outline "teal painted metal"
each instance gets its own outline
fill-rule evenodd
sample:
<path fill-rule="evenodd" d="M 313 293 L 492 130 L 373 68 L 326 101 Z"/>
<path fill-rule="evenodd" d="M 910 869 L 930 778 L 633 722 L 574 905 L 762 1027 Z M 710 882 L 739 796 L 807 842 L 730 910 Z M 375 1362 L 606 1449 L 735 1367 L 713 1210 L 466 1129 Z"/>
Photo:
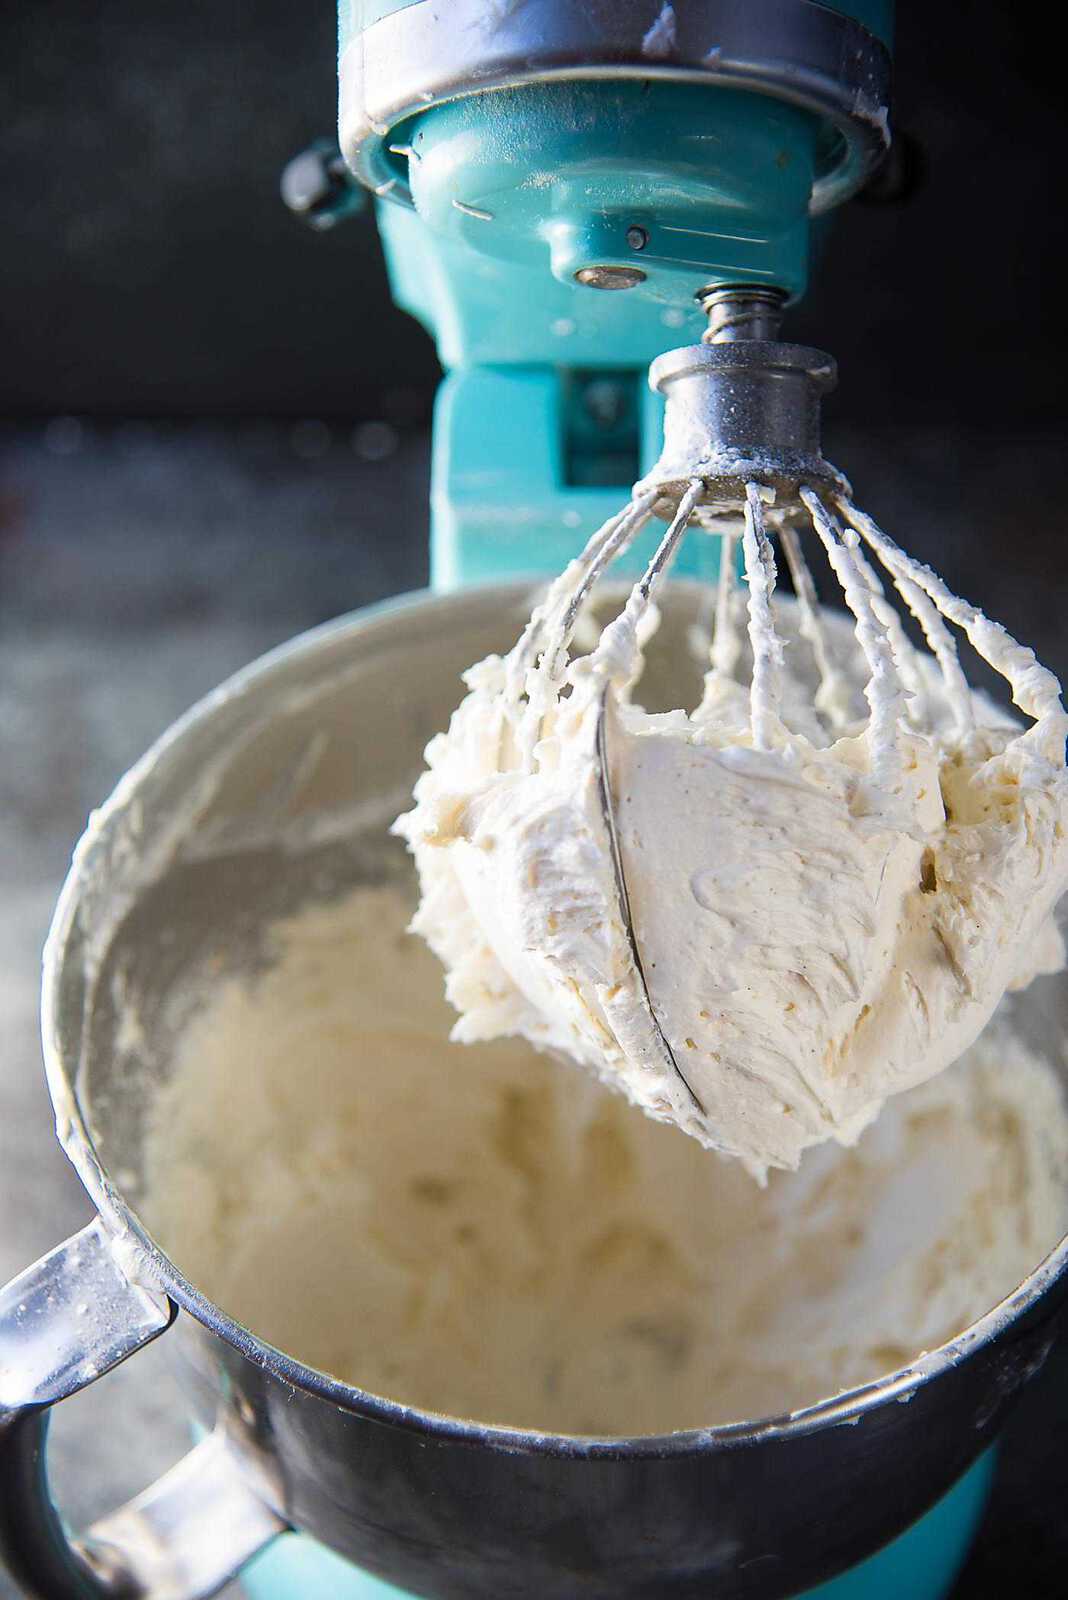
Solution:
<path fill-rule="evenodd" d="M 508 103 L 500 117 L 465 101 L 428 112 L 404 136 L 420 154 L 409 163 L 417 212 L 380 202 L 379 220 L 394 298 L 434 335 L 447 375 L 437 400 L 432 488 L 432 580 L 437 588 L 504 576 L 550 574 L 566 564 L 586 535 L 625 501 L 632 481 L 656 459 L 662 406 L 651 397 L 638 400 L 641 422 L 632 472 L 597 490 L 568 479 L 573 413 L 559 403 L 570 373 L 597 368 L 608 378 L 641 373 L 662 349 L 699 338 L 702 323 L 695 292 L 716 278 L 772 282 L 804 288 L 815 129 L 806 114 L 754 95 L 671 85 L 541 85 L 494 98 Z M 603 258 L 639 262 L 648 279 L 635 291 L 605 294 L 574 283 L 575 270 Z M 679 573 L 714 577 L 719 567 L 713 541 L 694 539 L 681 552 Z M 591 129 L 608 116 L 610 157 L 590 154 Z M 647 539 L 620 569 L 634 572 L 651 548 Z M 628 228 L 644 229 L 645 247 L 637 252 L 627 243 Z M 648 154 L 651 130 L 665 153 L 659 162 Z M 710 146 L 722 154 L 714 164 L 704 154 Z"/>
<path fill-rule="evenodd" d="M 685 83 L 541 83 L 433 108 L 408 122 L 396 139 L 417 153 L 407 164 L 416 213 L 386 201 L 378 210 L 394 297 L 435 335 L 446 368 L 483 361 L 557 362 L 562 354 L 604 365 L 646 364 L 685 329 L 700 329 L 695 294 L 710 282 L 772 283 L 798 298 L 805 289 L 809 248 L 808 206 L 817 156 L 815 121 L 805 112 L 760 95 Z M 580 268 L 607 262 L 636 267 L 645 280 L 624 293 L 602 293 L 574 281 Z"/>
<path fill-rule="evenodd" d="M 562 568 L 593 529 L 626 500 L 631 482 L 652 466 L 660 449 L 662 402 L 648 390 L 643 374 L 655 356 L 670 345 L 698 339 L 703 319 L 692 299 L 684 308 L 562 284 L 538 262 L 512 263 L 485 256 L 474 261 L 462 238 L 431 239 L 422 220 L 410 210 L 379 202 L 378 216 L 394 298 L 434 335 L 446 373 L 435 407 L 431 502 L 431 568 L 433 585 L 441 589 L 504 576 L 553 574 Z M 585 371 L 634 385 L 638 420 L 633 472 L 597 489 L 568 481 L 569 436 L 574 418 L 562 401 L 571 375 Z M 678 572 L 713 577 L 719 570 L 713 541 L 694 537 L 683 546 Z M 648 540 L 619 569 L 633 572 L 648 549 Z"/>
<path fill-rule="evenodd" d="M 988 1502 L 996 1461 L 996 1448 L 991 1448 L 962 1476 L 935 1507 L 882 1550 L 835 1579 L 806 1592 L 795 1600 L 907 1600 L 944 1600 L 952 1588 L 968 1554 Z"/>
<path fill-rule="evenodd" d="M 447 375 L 437 403 L 432 491 L 432 577 L 438 588 L 507 575 L 552 573 L 566 563 L 590 531 L 626 499 L 631 481 L 657 457 L 661 411 L 659 401 L 641 400 L 641 428 L 633 473 L 597 490 L 568 480 L 570 413 L 558 403 L 568 374 L 585 369 L 640 372 L 665 348 L 699 338 L 702 323 L 695 292 L 712 281 L 770 281 L 800 295 L 804 288 L 809 242 L 808 200 L 816 156 L 816 126 L 806 113 L 763 97 L 684 84 L 540 84 L 494 96 L 494 116 L 473 100 L 436 108 L 414 119 L 397 141 L 419 151 L 408 166 L 417 211 L 380 202 L 379 222 L 394 298 L 432 333 Z M 605 260 L 638 265 L 648 276 L 636 290 L 601 293 L 574 282 L 578 268 Z M 687 541 L 679 572 L 715 577 L 718 562 L 713 542 Z M 634 571 L 649 551 L 643 545 L 622 570 Z M 627 237 L 642 228 L 640 251 Z"/>
<path fill-rule="evenodd" d="M 989 1451 L 966 1472 L 935 1507 L 892 1543 L 846 1573 L 800 1596 L 795 1600 L 945 1600 L 963 1564 L 987 1502 L 994 1469 L 994 1451 Z M 383 1600 L 404 1600 L 402 1592 L 357 1569 L 303 1535 L 285 1535 L 245 1569 L 241 1582 L 250 1600 Z"/>
<path fill-rule="evenodd" d="M 530 84 L 428 108 L 395 131 L 397 172 L 407 175 L 416 209 L 380 202 L 378 217 L 394 299 L 434 336 L 447 375 L 437 403 L 432 490 L 432 573 L 435 586 L 559 570 L 597 523 L 625 500 L 634 477 L 657 456 L 659 405 L 644 403 L 634 473 L 595 489 L 569 479 L 574 413 L 560 403 L 571 373 L 601 369 L 608 377 L 645 368 L 662 350 L 697 339 L 703 323 L 694 296 L 707 283 L 773 283 L 797 299 L 804 291 L 811 245 L 809 195 L 821 161 L 820 126 L 811 114 L 759 93 L 682 82 L 597 80 Z M 341 45 L 356 32 L 413 0 L 340 0 Z M 606 264 L 638 267 L 646 277 L 627 292 L 603 293 L 575 281 L 581 267 Z M 890 7 L 886 0 L 858 0 L 835 7 L 887 37 Z M 681 569 L 715 576 L 715 552 L 707 539 L 684 546 Z"/>
<path fill-rule="evenodd" d="M 618 261 L 644 271 L 645 281 L 619 298 L 689 306 L 701 286 L 714 281 L 775 284 L 796 297 L 804 292 L 807 270 L 809 205 L 816 166 L 818 122 L 812 115 L 768 96 L 719 87 L 659 80 L 540 83 L 468 97 L 423 112 L 404 125 L 403 139 L 417 154 L 406 166 L 415 208 L 433 237 L 463 240 L 473 256 L 537 266 L 571 288 L 581 267 Z M 640 227 L 644 241 L 637 250 L 627 238 Z"/>
<path fill-rule="evenodd" d="M 377 202 L 377 216 L 395 303 L 418 319 L 435 340 L 445 370 L 486 365 L 625 368 L 645 367 L 666 348 L 698 339 L 705 323 L 692 295 L 669 305 L 628 292 L 606 293 L 559 281 L 548 270 L 544 257 L 515 262 L 473 253 L 463 237 L 432 237 L 416 213 L 388 202 Z"/>
<path fill-rule="evenodd" d="M 476 366 L 449 374 L 439 389 L 433 427 L 431 584 L 445 591 L 464 584 L 511 577 L 555 575 L 567 564 L 592 530 L 620 508 L 629 490 L 616 484 L 600 487 L 567 482 L 568 406 L 562 397 L 567 380 L 565 372 L 550 367 Z M 634 386 L 639 450 L 634 476 L 654 459 L 660 445 L 661 407 L 637 370 L 616 380 Z M 718 573 L 720 540 L 696 530 L 683 546 L 675 569 L 679 575 L 714 580 Z M 658 535 L 651 529 L 615 566 L 620 575 L 639 572 L 650 557 Z"/>
<path fill-rule="evenodd" d="M 641 428 L 632 472 L 597 491 L 568 479 L 573 413 L 559 403 L 570 372 L 639 373 L 665 348 L 700 336 L 696 291 L 711 281 L 762 281 L 803 291 L 808 249 L 808 201 L 815 162 L 815 124 L 806 114 L 764 97 L 682 84 L 540 84 L 494 96 L 494 116 L 473 100 L 433 109 L 405 129 L 403 139 L 419 153 L 408 165 L 417 212 L 380 202 L 379 219 L 394 298 L 434 335 L 447 375 L 437 402 L 432 487 L 432 582 L 440 588 L 505 576 L 559 571 L 590 531 L 626 500 L 630 484 L 658 454 L 661 409 L 658 401 L 640 400 Z M 575 283 L 578 268 L 606 259 L 639 264 L 648 277 L 635 291 L 606 294 Z M 694 538 L 683 547 L 679 573 L 715 577 L 718 566 L 714 541 Z M 651 548 L 647 539 L 620 569 L 634 572 Z M 632 228 L 644 230 L 640 252 L 626 241 Z"/>

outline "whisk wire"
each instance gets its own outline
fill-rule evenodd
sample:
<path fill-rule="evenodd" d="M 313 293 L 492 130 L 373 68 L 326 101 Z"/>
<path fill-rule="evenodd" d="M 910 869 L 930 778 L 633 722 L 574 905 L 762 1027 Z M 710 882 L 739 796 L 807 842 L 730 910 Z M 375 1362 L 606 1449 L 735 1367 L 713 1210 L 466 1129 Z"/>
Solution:
<path fill-rule="evenodd" d="M 816 493 L 806 486 L 801 486 L 799 496 L 811 515 L 813 526 L 824 548 L 833 571 L 841 586 L 844 598 L 855 619 L 857 638 L 870 672 L 864 692 L 870 709 L 871 765 L 875 780 L 889 789 L 895 789 L 900 775 L 902 755 L 898 731 L 904 711 L 904 699 L 887 631 L 875 613 L 871 592 L 855 561 L 844 531 Z"/>
<path fill-rule="evenodd" d="M 595 669 L 618 681 L 634 670 L 636 633 L 692 522 L 722 537 L 720 578 L 704 693 L 697 715 L 707 712 L 731 684 L 745 692 L 736 675 L 742 646 L 735 556 L 740 542 L 751 665 L 748 684 L 750 733 L 756 750 L 771 751 L 783 738 L 784 643 L 775 622 L 776 559 L 769 528 L 770 514 L 790 573 L 797 602 L 797 630 L 812 654 L 817 682 L 813 708 L 825 727 L 838 735 L 853 723 L 850 679 L 828 645 L 817 588 L 794 519 L 803 506 L 855 624 L 855 634 L 867 668 L 868 736 L 872 777 L 889 790 L 899 787 L 904 759 L 902 732 L 907 724 L 923 729 L 929 720 L 931 674 L 923 669 L 924 658 L 938 670 L 946 709 L 959 736 L 967 737 L 975 728 L 975 701 L 962 668 L 953 629 L 957 627 L 1010 686 L 1014 702 L 1039 725 L 1034 738 L 1060 760 L 1068 724 L 1057 679 L 1001 626 L 952 592 L 934 570 L 906 554 L 842 489 L 820 490 L 808 483 L 798 484 L 791 504 L 753 479 L 737 484 L 738 499 L 710 496 L 707 479 L 694 475 L 673 485 L 646 479 L 627 506 L 600 526 L 538 606 L 505 663 L 506 700 L 519 709 L 510 746 L 531 769 L 545 719 L 561 692 L 577 622 L 595 586 L 613 561 L 631 545 L 670 495 L 676 502 L 673 516 L 642 576 L 632 587 L 622 612 L 605 627 L 590 660 Z M 908 637 L 898 605 L 891 602 L 884 575 L 901 606 L 917 623 L 929 656 Z"/>
<path fill-rule="evenodd" d="M 579 556 L 550 585 L 542 601 L 533 611 L 519 639 L 509 655 L 509 685 L 513 698 L 519 698 L 526 690 L 526 680 L 530 670 L 540 665 L 549 679 L 559 677 L 563 657 L 570 643 L 578 617 L 591 591 L 612 561 L 625 551 L 652 517 L 657 493 L 650 492 L 632 500 L 609 518 L 591 535 Z"/>
<path fill-rule="evenodd" d="M 820 606 L 814 581 L 795 528 L 787 523 L 780 531 L 780 539 L 798 603 L 798 623 L 800 635 L 809 643 L 816 666 L 819 682 L 814 704 L 833 730 L 841 730 L 847 721 L 849 694 L 845 677 L 830 655 L 820 613 Z"/>
<path fill-rule="evenodd" d="M 682 496 L 667 529 L 642 575 L 632 587 L 623 610 L 603 631 L 593 659 L 595 669 L 606 671 L 611 676 L 616 675 L 618 662 L 628 657 L 626 649 L 619 656 L 618 645 L 636 631 L 651 602 L 653 594 L 670 568 L 703 491 L 703 482 L 695 478 Z"/>
<path fill-rule="evenodd" d="M 903 569 L 890 561 L 887 552 L 879 550 L 871 536 L 879 531 L 851 502 L 843 501 L 838 504 L 842 514 L 873 550 L 904 603 L 919 625 L 929 648 L 939 668 L 944 691 L 957 731 L 965 735 L 974 727 L 974 709 L 971 693 L 959 661 L 956 643 L 943 617 L 930 597 Z"/>
<path fill-rule="evenodd" d="M 742 540 L 745 574 L 748 586 L 748 630 L 753 656 L 751 688 L 751 726 L 754 745 L 759 751 L 773 748 L 775 730 L 780 726 L 782 642 L 775 628 L 772 600 L 777 574 L 772 545 L 767 533 L 759 484 L 748 482 L 745 488 L 746 496 Z"/>
<path fill-rule="evenodd" d="M 853 558 L 872 595 L 873 611 L 886 630 L 892 652 L 907 698 L 906 712 L 910 721 L 919 726 L 923 726 L 929 713 L 928 695 L 919 665 L 919 653 L 906 633 L 899 610 L 886 598 L 885 586 L 858 540 L 852 550 Z"/>
<path fill-rule="evenodd" d="M 741 642 L 734 620 L 734 608 L 736 591 L 735 576 L 738 536 L 732 532 L 722 534 L 722 540 L 710 663 L 712 684 L 721 679 L 733 679 L 741 650 Z"/>
<path fill-rule="evenodd" d="M 907 555 L 870 517 L 847 502 L 840 502 L 842 512 L 896 581 L 899 576 L 912 584 L 930 599 L 941 616 L 959 627 L 977 651 L 1009 684 L 1015 705 L 1048 729 L 1062 744 L 1068 719 L 1063 708 L 1060 683 L 1054 674 L 1038 662 L 1032 650 L 1020 644 L 1002 625 L 989 619 L 976 607 L 954 594 L 932 568 Z"/>

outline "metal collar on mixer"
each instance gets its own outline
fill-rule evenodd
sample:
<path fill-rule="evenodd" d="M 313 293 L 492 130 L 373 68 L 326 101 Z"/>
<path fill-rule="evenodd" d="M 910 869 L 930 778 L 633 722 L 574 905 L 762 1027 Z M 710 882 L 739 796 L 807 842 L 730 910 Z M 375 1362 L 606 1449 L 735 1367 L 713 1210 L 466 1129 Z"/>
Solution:
<path fill-rule="evenodd" d="M 447 6 L 419 2 L 395 8 L 340 41 L 340 146 L 353 171 L 370 189 L 411 204 L 405 166 L 392 149 L 391 131 L 410 116 L 463 96 L 549 80 L 584 79 L 670 79 L 755 91 L 812 112 L 823 125 L 821 156 L 810 201 L 813 214 L 829 210 L 860 187 L 888 149 L 890 59 L 886 44 L 853 17 L 810 0 L 673 0 L 669 26 L 650 25 L 650 0 L 616 0 L 602 7 L 578 6 L 571 0 L 529 0 L 523 5 L 487 6 L 484 0 L 451 0 Z"/>
<path fill-rule="evenodd" d="M 846 489 L 845 479 L 822 456 L 820 445 L 820 400 L 835 384 L 836 364 L 830 356 L 806 346 L 756 340 L 750 342 L 691 346 L 667 352 L 651 365 L 650 383 L 665 399 L 664 449 L 654 469 L 637 487 L 676 486 L 680 494 L 694 475 L 704 479 L 710 501 L 719 495 L 737 505 L 743 483 L 752 478 L 778 490 L 794 492 L 802 481 Z"/>
<path fill-rule="evenodd" d="M 653 470 L 635 486 L 636 495 L 656 488 L 672 506 L 696 476 L 704 480 L 704 506 L 740 506 L 747 481 L 754 480 L 777 491 L 777 510 L 787 515 L 802 511 L 796 496 L 802 482 L 849 494 L 849 483 L 821 454 L 820 401 L 836 385 L 837 367 L 832 356 L 813 348 L 778 341 L 777 332 L 785 296 L 777 290 L 750 286 L 715 286 L 700 298 L 710 322 L 703 343 L 667 351 L 650 366 L 649 383 L 665 399 L 664 448 Z"/>

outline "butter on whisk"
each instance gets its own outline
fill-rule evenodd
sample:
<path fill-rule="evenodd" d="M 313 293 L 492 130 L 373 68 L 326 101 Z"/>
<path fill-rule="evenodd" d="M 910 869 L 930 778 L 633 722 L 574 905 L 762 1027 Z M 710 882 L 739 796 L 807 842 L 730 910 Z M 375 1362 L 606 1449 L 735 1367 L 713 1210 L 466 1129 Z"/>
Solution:
<path fill-rule="evenodd" d="M 1068 780 L 1060 683 L 1028 650 L 903 551 L 854 505 L 848 484 L 819 454 L 819 397 L 835 377 L 830 357 L 766 337 L 773 308 L 751 290 L 712 296 L 710 343 L 661 356 L 650 376 L 666 397 L 665 449 L 656 467 L 549 589 L 511 653 L 475 665 L 448 731 L 431 741 L 412 810 L 395 824 L 415 852 L 423 898 L 414 924 L 443 962 L 459 1040 L 520 1034 L 591 1069 L 645 1110 L 742 1161 L 761 1180 L 769 1167 L 796 1167 L 804 1148 L 830 1138 L 851 1144 L 890 1095 L 925 1080 L 955 1060 L 977 1036 L 1006 992 L 1064 964 L 1052 910 L 1068 881 Z M 710 663 L 697 707 L 650 714 L 634 698 L 659 588 L 687 528 L 724 540 Z M 656 515 L 669 523 L 649 567 L 589 655 L 571 658 L 574 627 L 598 579 Z M 955 627 L 1007 682 L 1027 728 L 971 690 L 957 656 Z M 821 608 L 805 548 L 822 550 L 846 610 Z M 775 539 L 791 574 L 794 598 L 778 594 Z M 909 637 L 902 613 L 911 614 L 923 643 Z M 734 580 L 739 545 L 747 593 Z"/>

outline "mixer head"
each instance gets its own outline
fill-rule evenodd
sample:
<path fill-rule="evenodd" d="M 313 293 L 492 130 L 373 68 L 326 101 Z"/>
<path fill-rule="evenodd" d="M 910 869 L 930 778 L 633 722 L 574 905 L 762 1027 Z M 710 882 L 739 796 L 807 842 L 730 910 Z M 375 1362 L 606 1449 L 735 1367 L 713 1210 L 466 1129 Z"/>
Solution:
<path fill-rule="evenodd" d="M 568 0 L 350 1 L 341 7 L 340 143 L 352 171 L 375 193 L 395 298 L 434 332 L 448 375 L 437 404 L 433 493 L 435 582 L 448 584 L 507 571 L 555 570 L 573 553 L 576 528 L 602 521 L 630 483 L 652 469 L 659 453 L 664 398 L 669 415 L 667 452 L 690 457 L 681 429 L 710 421 L 722 450 L 708 470 L 709 491 L 737 465 L 759 465 L 773 483 L 842 482 L 818 458 L 818 400 L 834 378 L 830 358 L 776 342 L 777 313 L 805 291 L 813 229 L 822 214 L 864 185 L 888 147 L 890 5 L 864 0 L 833 7 L 800 0 L 601 0 L 579 6 Z M 698 341 L 711 312 L 705 348 L 662 354 L 687 328 Z M 645 391 L 645 368 L 658 357 L 652 394 Z"/>
<path fill-rule="evenodd" d="M 339 133 L 343 155 L 362 182 L 394 204 L 413 209 L 437 240 L 461 241 L 476 256 L 549 271 L 563 286 L 612 291 L 693 312 L 695 299 L 710 282 L 772 284 L 794 298 L 804 290 L 810 221 L 860 188 L 888 147 L 889 6 L 874 0 L 831 7 L 802 0 L 605 0 L 576 6 L 573 0 L 365 0 L 341 6 Z"/>

